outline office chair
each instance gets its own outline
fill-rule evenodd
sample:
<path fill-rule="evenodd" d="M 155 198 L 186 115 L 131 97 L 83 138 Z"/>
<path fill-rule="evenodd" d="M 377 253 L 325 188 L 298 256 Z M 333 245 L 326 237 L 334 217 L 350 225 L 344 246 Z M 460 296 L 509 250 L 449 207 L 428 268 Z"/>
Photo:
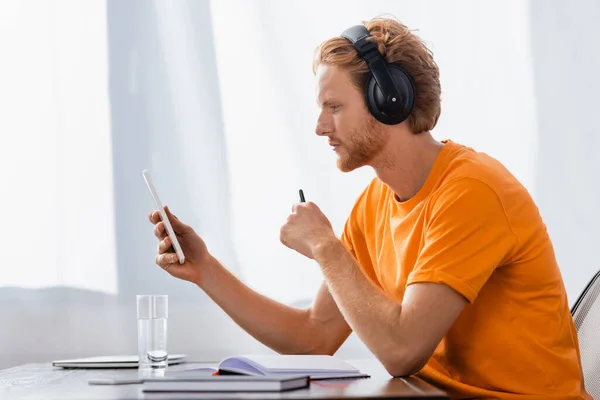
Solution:
<path fill-rule="evenodd" d="M 580 348 L 581 359 L 586 389 L 591 396 L 595 399 L 600 399 L 600 270 L 588 284 L 572 308 L 571 313 L 573 317 L 577 331 Z"/>

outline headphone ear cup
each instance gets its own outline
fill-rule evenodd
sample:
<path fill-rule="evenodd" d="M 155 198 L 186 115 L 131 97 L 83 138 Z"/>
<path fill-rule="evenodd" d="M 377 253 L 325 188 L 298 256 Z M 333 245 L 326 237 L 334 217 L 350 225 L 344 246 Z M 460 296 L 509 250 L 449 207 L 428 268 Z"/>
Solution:
<path fill-rule="evenodd" d="M 387 64 L 387 68 L 398 90 L 400 97 L 395 103 L 388 103 L 377 83 L 373 75 L 370 73 L 366 83 L 365 92 L 365 100 L 368 108 L 372 115 L 379 121 L 388 125 L 395 125 L 400 123 L 408 118 L 414 106 L 415 96 L 415 91 L 413 82 L 409 75 L 399 66 Z"/>

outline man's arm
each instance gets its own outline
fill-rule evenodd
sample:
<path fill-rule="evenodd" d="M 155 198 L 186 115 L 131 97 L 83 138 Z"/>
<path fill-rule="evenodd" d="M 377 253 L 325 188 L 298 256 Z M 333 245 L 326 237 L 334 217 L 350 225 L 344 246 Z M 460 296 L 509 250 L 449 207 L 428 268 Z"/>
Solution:
<path fill-rule="evenodd" d="M 312 306 L 307 309 L 298 309 L 279 303 L 252 290 L 233 275 L 217 260 L 209 252 L 205 243 L 190 226 L 183 223 L 165 207 L 166 212 L 186 256 L 185 264 L 179 264 L 158 212 L 150 212 L 149 221 L 155 225 L 154 234 L 159 239 L 157 264 L 174 277 L 192 282 L 202 289 L 240 326 L 259 341 L 279 353 L 306 354 L 333 354 L 346 339 L 351 331 L 330 294 L 326 285 L 322 285 Z"/>
<path fill-rule="evenodd" d="M 445 285 L 430 283 L 415 283 L 407 288 L 402 305 L 391 299 L 369 282 L 360 270 L 354 258 L 339 239 L 335 236 L 331 223 L 314 203 L 308 202 L 294 205 L 292 213 L 280 230 L 280 239 L 283 244 L 318 262 L 324 274 L 329 290 L 341 313 L 352 329 L 380 361 L 391 375 L 396 376 L 408 375 L 421 369 L 460 313 L 467 301 L 462 295 Z"/>
<path fill-rule="evenodd" d="M 277 302 L 254 291 L 239 280 L 216 260 L 204 272 L 198 284 L 216 304 L 220 306 L 238 325 L 255 338 L 275 351 L 285 354 L 333 354 L 348 337 L 351 330 L 330 294 L 327 285 L 322 284 L 312 306 L 307 309 L 297 309 Z"/>
<path fill-rule="evenodd" d="M 518 241 L 498 194 L 486 183 L 474 178 L 462 178 L 451 182 L 431 202 L 431 214 L 424 236 L 424 245 L 409 276 L 402 304 L 392 300 L 368 281 L 343 243 L 336 237 L 330 222 L 316 205 L 310 202 L 294 205 L 292 213 L 280 230 L 280 239 L 283 244 L 320 263 L 330 291 L 346 321 L 392 375 L 397 376 L 413 373 L 422 368 L 468 302 L 473 302 L 496 268 L 510 258 Z"/>
<path fill-rule="evenodd" d="M 382 363 L 391 376 L 405 376 L 417 372 L 424 366 L 443 337 L 453 324 L 467 302 L 463 296 L 444 284 L 430 283 L 415 283 L 407 287 L 402 304 L 386 297 L 384 293 L 368 282 L 354 259 L 339 239 L 333 238 L 319 245 L 314 254 L 315 259 L 321 266 L 331 293 L 344 317 L 357 335 Z"/>

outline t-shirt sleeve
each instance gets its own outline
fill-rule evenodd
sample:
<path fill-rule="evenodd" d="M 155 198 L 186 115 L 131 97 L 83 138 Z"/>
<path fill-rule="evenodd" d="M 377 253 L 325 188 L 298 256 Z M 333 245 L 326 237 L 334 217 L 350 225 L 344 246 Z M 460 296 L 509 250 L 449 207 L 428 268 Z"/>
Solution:
<path fill-rule="evenodd" d="M 429 205 L 428 219 L 423 232 L 424 246 L 407 281 L 407 285 L 419 282 L 428 282 L 443 283 L 454 289 L 472 303 L 494 270 L 508 259 L 516 244 L 516 237 L 512 230 L 502 204 L 495 191 L 482 181 L 470 178 L 464 178 L 448 184 Z"/>

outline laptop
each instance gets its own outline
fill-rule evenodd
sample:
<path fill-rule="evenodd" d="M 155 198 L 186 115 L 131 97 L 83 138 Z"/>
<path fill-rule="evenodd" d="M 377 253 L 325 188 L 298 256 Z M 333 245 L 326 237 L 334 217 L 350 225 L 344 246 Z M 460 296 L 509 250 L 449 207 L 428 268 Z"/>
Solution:
<path fill-rule="evenodd" d="M 61 360 L 53 361 L 52 364 L 54 367 L 69 368 L 137 368 L 139 359 L 137 355 L 126 355 L 124 356 L 102 356 L 65 360 Z M 182 354 L 170 354 L 168 357 L 168 364 L 171 365 L 178 364 L 186 360 L 186 355 Z"/>

